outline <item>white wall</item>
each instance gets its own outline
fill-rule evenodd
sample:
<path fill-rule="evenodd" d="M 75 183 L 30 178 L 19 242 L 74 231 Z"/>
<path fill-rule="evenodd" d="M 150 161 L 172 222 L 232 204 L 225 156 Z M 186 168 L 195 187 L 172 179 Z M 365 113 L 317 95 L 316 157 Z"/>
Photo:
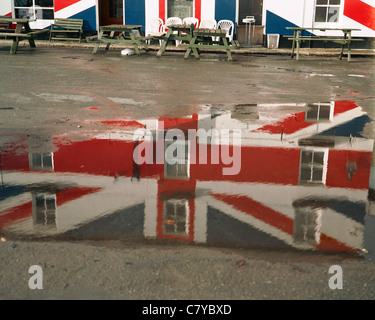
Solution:
<path fill-rule="evenodd" d="M 12 1 L 10 0 L 1 0 L 0 3 L 0 15 L 6 15 L 12 12 Z"/>
<path fill-rule="evenodd" d="M 340 12 L 339 22 L 335 23 L 314 23 L 314 16 L 315 0 L 264 0 L 263 11 L 263 19 L 262 24 L 266 25 L 266 12 L 269 11 L 275 14 L 293 24 L 303 27 L 309 27 L 344 28 L 350 28 L 361 29 L 361 31 L 354 31 L 351 35 L 362 37 L 375 37 L 375 31 L 364 25 L 344 15 L 345 0 L 342 0 L 342 6 Z M 364 2 L 368 5 L 375 8 L 375 0 L 365 0 Z M 338 35 L 333 32 L 327 32 L 326 35 Z M 362 14 L 367 15 L 367 11 Z M 321 33 L 318 32 L 315 34 L 319 35 Z"/>

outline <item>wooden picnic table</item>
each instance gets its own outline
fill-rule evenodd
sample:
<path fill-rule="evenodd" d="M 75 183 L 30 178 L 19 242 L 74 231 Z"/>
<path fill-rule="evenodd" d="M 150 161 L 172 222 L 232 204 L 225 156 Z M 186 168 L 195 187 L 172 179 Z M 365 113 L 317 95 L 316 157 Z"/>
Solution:
<path fill-rule="evenodd" d="M 96 43 L 96 44 L 93 50 L 93 54 L 96 54 L 100 44 L 106 44 L 106 50 L 108 50 L 111 44 L 129 44 L 133 45 L 135 51 L 139 56 L 140 52 L 138 46 L 144 46 L 145 49 L 148 50 L 147 42 L 146 41 L 148 38 L 144 36 L 141 25 L 110 25 L 106 26 L 101 26 L 98 36 L 90 37 L 86 38 L 87 41 Z"/>
<path fill-rule="evenodd" d="M 16 29 L 8 29 L 0 32 L 0 38 L 3 39 L 12 38 L 13 40 L 10 50 L 11 55 L 17 53 L 19 41 L 27 39 L 29 43 L 30 47 L 36 47 L 34 39 L 34 36 L 41 33 L 50 31 L 45 29 L 43 30 L 31 30 L 29 23 L 29 19 L 4 18 L 2 16 L 0 19 L 0 23 L 16 23 Z"/>
<path fill-rule="evenodd" d="M 227 54 L 228 60 L 232 60 L 231 49 L 239 47 L 238 42 L 233 41 L 233 43 L 230 43 L 226 35 L 226 31 L 222 29 L 216 29 L 198 28 L 193 30 L 193 36 L 190 42 L 186 45 L 187 49 L 184 58 L 187 59 L 192 51 L 194 54 L 195 58 L 200 59 L 199 49 L 220 50 L 225 50 Z"/>
<path fill-rule="evenodd" d="M 157 54 L 157 56 L 161 56 L 165 51 L 167 46 L 169 42 L 176 41 L 181 41 L 179 42 L 185 41 L 190 42 L 193 36 L 194 24 L 186 25 L 188 24 L 179 24 L 177 25 L 171 25 L 167 27 L 168 29 L 165 35 L 163 35 L 159 38 L 163 39 L 162 43 L 159 50 Z"/>
<path fill-rule="evenodd" d="M 352 31 L 359 31 L 362 29 L 344 28 L 331 28 L 309 27 L 287 27 L 285 28 L 294 31 L 293 37 L 287 36 L 289 40 L 293 40 L 291 56 L 293 59 L 295 47 L 297 52 L 296 55 L 296 60 L 298 60 L 299 56 L 300 42 L 305 41 L 315 41 L 319 40 L 324 41 L 330 41 L 341 44 L 341 49 L 339 57 L 341 61 L 343 55 L 345 44 L 347 44 L 348 52 L 348 61 L 352 60 L 351 59 L 351 41 L 363 41 L 363 39 L 352 39 Z M 342 36 L 335 37 L 331 36 L 304 36 L 300 34 L 304 31 L 323 31 L 321 32 L 330 31 L 340 31 L 343 33 Z"/>
<path fill-rule="evenodd" d="M 186 50 L 184 58 L 187 59 L 192 51 L 194 54 L 195 58 L 200 59 L 200 53 L 199 49 L 221 50 L 225 50 L 228 56 L 228 60 L 232 60 L 231 50 L 234 48 L 239 46 L 237 42 L 233 42 L 234 46 L 231 46 L 231 44 L 226 36 L 226 30 L 220 29 L 194 28 L 194 24 L 188 25 L 183 24 L 179 25 L 173 25 L 169 26 L 166 35 L 162 36 L 163 42 L 156 56 L 161 56 L 166 49 L 168 42 L 177 40 L 183 42 L 178 47 L 186 47 Z"/>

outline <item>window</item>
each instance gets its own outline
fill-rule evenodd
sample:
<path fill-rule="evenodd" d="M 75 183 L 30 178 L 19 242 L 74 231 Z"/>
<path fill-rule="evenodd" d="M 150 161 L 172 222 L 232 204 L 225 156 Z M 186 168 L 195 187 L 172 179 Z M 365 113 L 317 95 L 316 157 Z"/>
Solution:
<path fill-rule="evenodd" d="M 45 170 L 52 171 L 54 170 L 53 165 L 53 154 L 51 153 L 40 153 L 42 154 L 36 153 L 32 153 L 30 154 L 29 155 L 29 166 L 31 170 Z"/>
<path fill-rule="evenodd" d="M 32 194 L 32 202 L 33 214 L 34 224 L 37 225 L 49 226 L 56 227 L 56 194 L 51 194 L 40 193 L 36 194 Z"/>
<path fill-rule="evenodd" d="M 322 210 L 318 208 L 316 209 L 305 207 L 301 208 L 296 208 L 295 212 L 294 227 L 293 237 L 294 243 L 299 244 L 316 245 L 320 243 L 321 230 Z"/>
<path fill-rule="evenodd" d="M 333 115 L 333 108 L 331 103 L 315 103 L 311 104 L 307 104 L 308 110 L 305 114 L 305 121 L 310 122 L 308 121 L 317 122 L 329 121 L 332 119 Z"/>
<path fill-rule="evenodd" d="M 178 200 L 172 199 L 164 202 L 164 209 L 163 230 L 164 234 L 168 235 L 187 236 L 189 232 L 189 225 L 188 221 L 189 213 L 188 200 Z"/>
<path fill-rule="evenodd" d="M 193 0 L 168 0 L 168 2 L 167 6 L 168 17 L 179 17 L 183 19 L 187 17 L 192 17 L 194 16 L 193 7 Z"/>
<path fill-rule="evenodd" d="M 185 179 L 189 178 L 189 142 L 184 140 L 185 141 L 165 141 L 165 149 L 169 148 L 173 144 L 175 148 L 173 151 L 173 154 L 171 158 L 167 158 L 169 154 L 165 152 L 164 171 L 164 179 Z"/>
<path fill-rule="evenodd" d="M 23 18 L 25 19 L 36 20 L 40 19 L 45 20 L 54 20 L 54 0 L 14 0 L 15 16 L 17 18 Z"/>
<path fill-rule="evenodd" d="M 324 23 L 331 22 L 335 23 L 339 22 L 339 17 L 341 0 L 316 0 L 315 13 L 315 22 L 320 22 Z"/>
<path fill-rule="evenodd" d="M 325 184 L 327 168 L 328 148 L 327 150 L 301 149 L 300 168 L 300 175 L 299 180 L 300 184 Z"/>

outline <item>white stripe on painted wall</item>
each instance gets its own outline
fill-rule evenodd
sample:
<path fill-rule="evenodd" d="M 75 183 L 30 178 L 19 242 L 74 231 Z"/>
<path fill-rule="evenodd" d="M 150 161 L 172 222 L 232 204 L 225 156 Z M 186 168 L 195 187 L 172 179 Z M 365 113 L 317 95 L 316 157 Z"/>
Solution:
<path fill-rule="evenodd" d="M 211 19 L 215 19 L 215 0 L 202 0 L 201 3 L 201 20 Z"/>
<path fill-rule="evenodd" d="M 96 5 L 96 1 L 94 0 L 82 0 L 69 6 L 56 12 L 55 13 L 55 18 L 66 18 L 88 9 Z"/>
<path fill-rule="evenodd" d="M 158 19 L 159 17 L 159 0 L 145 0 L 145 31 L 146 35 L 151 31 L 150 28 L 150 21 L 153 19 Z"/>

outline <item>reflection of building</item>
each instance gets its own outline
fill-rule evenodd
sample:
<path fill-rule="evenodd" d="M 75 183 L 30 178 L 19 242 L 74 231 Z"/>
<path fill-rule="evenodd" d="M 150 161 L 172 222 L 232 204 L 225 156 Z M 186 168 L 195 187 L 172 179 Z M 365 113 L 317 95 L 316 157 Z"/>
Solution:
<path fill-rule="evenodd" d="M 313 106 L 329 106 L 329 119 L 306 120 L 306 114 L 314 109 L 301 105 L 303 111 L 282 116 L 276 121 L 260 113 L 258 119 L 246 121 L 231 117 L 231 113 L 198 115 L 182 119 L 158 119 L 154 129 L 163 124 L 164 130 L 179 127 L 183 133 L 189 129 L 242 128 L 241 153 L 241 172 L 236 175 L 223 175 L 222 170 L 226 165 L 221 160 L 216 164 L 204 164 L 192 160 L 193 156 L 199 159 L 199 147 L 193 155 L 189 147 L 189 141 L 185 140 L 181 146 L 185 152 L 180 163 L 157 162 L 140 164 L 138 168 L 138 179 L 131 179 L 134 175 L 133 151 L 135 147 L 132 137 L 132 130 L 99 134 L 90 140 L 67 143 L 66 139 L 54 138 L 55 152 L 30 155 L 20 146 L 1 155 L 4 188 L 0 195 L 0 226 L 3 232 L 21 232 L 33 235 L 36 225 L 40 234 L 42 225 L 54 224 L 54 229 L 46 228 L 47 233 L 78 237 L 155 239 L 251 247 L 268 246 L 274 247 L 353 252 L 362 248 L 366 232 L 365 223 L 373 143 L 352 131 L 353 123 L 367 122 L 366 116 L 355 103 L 345 101 Z M 356 170 L 348 177 L 348 160 L 356 164 Z M 214 145 L 209 143 L 205 149 L 209 156 Z M 137 126 L 150 128 L 151 120 Z M 164 150 L 173 141 L 164 141 Z"/>

